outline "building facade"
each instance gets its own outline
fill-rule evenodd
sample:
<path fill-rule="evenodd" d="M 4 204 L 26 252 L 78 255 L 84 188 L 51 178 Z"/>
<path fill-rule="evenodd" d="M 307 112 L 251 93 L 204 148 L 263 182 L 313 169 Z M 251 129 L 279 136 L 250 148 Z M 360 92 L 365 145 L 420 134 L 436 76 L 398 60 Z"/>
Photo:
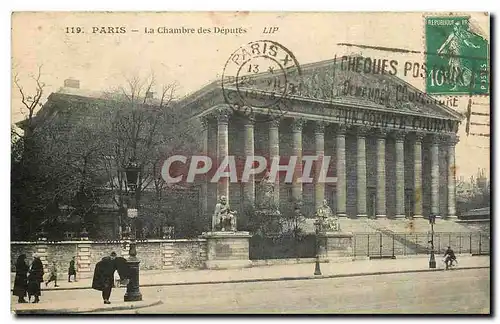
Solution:
<path fill-rule="evenodd" d="M 202 138 L 203 153 L 220 160 L 229 155 L 238 157 L 263 156 L 269 161 L 277 157 L 283 161 L 292 156 L 298 157 L 292 182 L 287 184 L 282 173 L 276 180 L 273 195 L 282 212 L 291 210 L 294 201 L 301 201 L 304 215 L 311 218 L 325 198 L 339 217 L 361 218 L 366 217 L 387 218 L 426 217 L 431 213 L 446 219 L 456 219 L 455 170 L 455 146 L 458 141 L 457 133 L 461 115 L 394 76 L 388 75 L 362 74 L 342 69 L 339 61 L 326 61 L 303 66 L 300 72 L 300 90 L 280 98 L 282 111 L 270 118 L 269 107 L 255 106 L 242 112 L 227 101 L 227 93 L 241 90 L 222 86 L 216 81 L 179 102 L 191 120 L 200 123 L 204 130 Z M 261 175 L 251 176 L 249 181 L 234 183 L 223 177 L 218 183 L 211 183 L 208 178 L 201 181 L 202 213 L 208 220 L 219 196 L 227 196 L 232 209 L 242 212 L 247 204 L 254 205 L 258 198 Z M 300 158 L 307 155 L 330 157 L 327 175 L 336 177 L 336 181 L 325 183 L 318 181 L 317 163 L 313 166 L 314 181 L 305 184 L 299 180 L 304 164 Z M 276 75 L 263 74 L 256 77 L 257 87 Z M 270 92 L 262 91 L 266 96 Z"/>
<path fill-rule="evenodd" d="M 257 156 L 265 157 L 268 163 L 278 158 L 280 165 L 289 163 L 292 157 L 297 157 L 292 180 L 287 181 L 285 172 L 280 172 L 274 184 L 274 200 L 282 213 L 293 212 L 295 202 L 301 201 L 303 215 L 314 218 L 314 213 L 325 199 L 337 216 L 353 218 L 422 218 L 434 214 L 445 219 L 456 220 L 455 146 L 458 141 L 457 131 L 462 115 L 444 105 L 397 77 L 389 74 L 364 74 L 345 67 L 340 59 L 309 64 L 281 73 L 261 73 L 254 76 L 251 101 L 243 96 L 242 87 L 237 85 L 224 86 L 220 81 L 213 82 L 173 104 L 174 109 L 179 109 L 186 123 L 193 123 L 203 130 L 199 139 L 200 153 L 220 162 L 227 156 L 236 157 L 239 176 L 245 159 Z M 219 196 L 226 196 L 232 209 L 238 211 L 238 227 L 245 228 L 249 221 L 245 211 L 249 205 L 256 206 L 262 193 L 261 184 L 264 172 L 249 177 L 249 181 L 231 181 L 223 177 L 216 183 L 211 182 L 207 174 L 193 189 L 198 192 L 199 212 L 191 217 L 199 229 L 208 230 L 211 226 L 211 218 Z M 58 107 L 75 105 L 74 100 L 83 101 L 108 100 L 100 93 L 87 93 L 72 83 L 50 97 L 39 116 L 56 116 Z M 306 165 L 307 156 L 319 157 L 310 167 L 312 181 L 304 183 L 300 179 Z M 335 180 L 324 182 L 318 181 L 322 162 L 327 164 L 326 175 Z M 244 97 L 236 104 L 227 98 Z M 269 84 L 280 85 L 270 89 Z"/>

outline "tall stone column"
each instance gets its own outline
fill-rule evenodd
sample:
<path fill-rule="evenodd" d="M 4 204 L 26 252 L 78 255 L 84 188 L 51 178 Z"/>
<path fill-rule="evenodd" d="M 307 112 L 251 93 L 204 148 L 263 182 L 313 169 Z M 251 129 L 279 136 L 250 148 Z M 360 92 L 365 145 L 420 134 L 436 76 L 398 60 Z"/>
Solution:
<path fill-rule="evenodd" d="M 396 218 L 405 218 L 405 188 L 404 155 L 404 144 L 406 133 L 401 131 L 394 133 L 395 139 L 395 146 L 396 168 L 395 172 L 396 180 Z"/>
<path fill-rule="evenodd" d="M 295 202 L 302 201 L 302 184 L 301 180 L 302 174 L 302 129 L 305 122 L 301 119 L 294 119 L 292 123 L 292 135 L 293 139 L 292 148 L 292 156 L 297 156 L 292 185 L 292 196 Z"/>
<path fill-rule="evenodd" d="M 439 210 L 439 145 L 440 139 L 437 135 L 433 135 L 431 139 L 431 199 L 431 213 L 437 217 L 441 217 Z"/>
<path fill-rule="evenodd" d="M 201 180 L 201 208 L 202 210 L 201 217 L 203 217 L 203 225 L 208 218 L 208 177 L 204 174 Z M 202 129 L 202 150 L 201 154 L 206 157 L 208 153 L 208 130 L 209 122 L 207 117 L 201 117 Z M 201 222 L 196 221 L 196 224 L 199 224 Z"/>
<path fill-rule="evenodd" d="M 346 152 L 345 147 L 346 125 L 338 125 L 336 131 L 336 153 L 337 157 L 336 161 L 337 183 L 336 189 L 337 203 L 337 216 L 342 217 L 346 217 L 346 183 L 347 185 L 346 176 Z"/>
<path fill-rule="evenodd" d="M 448 182 L 447 186 L 448 190 L 448 213 L 447 217 L 453 219 L 457 219 L 456 212 L 456 176 L 455 153 L 455 147 L 459 140 L 459 136 L 453 135 L 448 139 L 447 157 L 448 177 Z"/>
<path fill-rule="evenodd" d="M 387 131 L 383 130 L 378 130 L 377 135 L 376 155 L 377 161 L 377 184 L 376 188 L 377 192 L 376 213 L 376 217 L 386 217 L 386 181 L 385 158 L 385 148 Z"/>
<path fill-rule="evenodd" d="M 280 120 L 273 120 L 269 122 L 269 153 L 270 159 L 269 164 L 269 169 L 274 158 L 279 159 L 280 152 L 279 149 L 279 124 Z M 275 180 L 275 185 L 273 194 L 274 196 L 274 202 L 279 209 L 280 197 L 280 178 L 278 173 Z"/>
<path fill-rule="evenodd" d="M 252 119 L 248 118 L 249 119 L 245 119 L 245 123 L 244 128 L 245 128 L 244 135 L 244 147 L 245 159 L 253 160 L 254 156 L 254 123 Z M 255 185 L 254 176 L 252 173 L 249 177 L 248 182 L 243 183 L 244 201 L 245 205 L 249 205 L 253 206 L 255 201 Z"/>
<path fill-rule="evenodd" d="M 227 110 L 219 110 L 217 116 L 217 151 L 218 163 L 217 168 L 220 164 L 229 153 L 228 125 L 230 116 L 230 112 Z M 229 204 L 229 179 L 226 177 L 224 177 L 219 180 L 217 187 L 217 193 L 218 197 L 222 196 L 226 196 L 227 201 Z"/>
<path fill-rule="evenodd" d="M 362 127 L 357 127 L 357 217 L 367 217 L 367 175 L 366 152 L 366 136 L 370 128 L 361 126 Z"/>
<path fill-rule="evenodd" d="M 315 166 L 314 188 L 315 192 L 314 198 L 315 200 L 315 211 L 322 206 L 325 195 L 325 188 L 324 183 L 319 181 L 319 177 L 324 157 L 325 150 L 324 143 L 324 137 L 325 123 L 321 122 L 316 122 L 315 127 L 315 147 L 316 151 L 315 153 L 318 158 L 316 161 Z"/>
<path fill-rule="evenodd" d="M 424 133 L 418 132 L 415 134 L 414 151 L 414 214 L 413 218 L 423 218 L 423 197 L 422 174 L 422 141 L 425 135 Z"/>

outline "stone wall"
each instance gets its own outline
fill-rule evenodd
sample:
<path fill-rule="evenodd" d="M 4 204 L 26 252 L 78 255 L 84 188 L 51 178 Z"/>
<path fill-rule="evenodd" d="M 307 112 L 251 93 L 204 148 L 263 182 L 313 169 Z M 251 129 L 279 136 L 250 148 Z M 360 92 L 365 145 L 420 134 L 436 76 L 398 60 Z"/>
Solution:
<path fill-rule="evenodd" d="M 179 269 L 196 268 L 202 268 L 205 266 L 204 263 L 207 259 L 206 244 L 206 239 L 199 239 L 197 240 L 176 240 L 173 244 L 173 254 L 172 258 L 173 260 L 173 268 Z"/>
<path fill-rule="evenodd" d="M 71 260 L 72 256 L 77 256 L 77 248 L 76 244 L 67 243 L 69 244 L 51 245 L 47 245 L 48 249 L 47 250 L 47 260 L 49 267 L 54 260 L 57 263 L 58 277 L 63 279 L 68 273 L 69 263 Z"/>
<path fill-rule="evenodd" d="M 162 243 L 161 241 L 153 241 L 146 244 L 140 243 L 136 245 L 137 255 L 141 259 L 140 268 L 144 270 L 149 270 L 162 269 L 163 262 Z"/>
<path fill-rule="evenodd" d="M 108 256 L 114 251 L 119 256 L 127 257 L 122 251 L 120 242 L 116 241 L 117 242 L 86 242 L 91 243 L 89 251 L 90 251 L 89 260 L 90 258 L 90 269 L 93 273 L 95 266 L 95 264 L 100 261 L 103 257 Z M 143 261 L 141 260 L 141 266 Z"/>
<path fill-rule="evenodd" d="M 15 271 L 15 264 L 17 260 L 18 256 L 24 253 L 27 257 L 27 260 L 30 264 L 32 261 L 32 255 L 36 250 L 36 244 L 33 242 L 18 242 L 18 244 L 11 244 L 10 258 L 11 262 L 11 271 Z"/>
<path fill-rule="evenodd" d="M 47 242 L 11 242 L 11 271 L 15 271 L 15 262 L 20 254 L 25 253 L 30 264 L 34 252 L 46 251 L 43 256 L 43 261 L 46 266 L 55 260 L 58 265 L 58 273 L 63 279 L 67 274 L 70 260 L 74 255 L 76 259 L 76 265 L 79 278 L 92 276 L 96 263 L 113 251 L 119 256 L 127 258 L 129 245 L 124 241 L 99 242 L 81 241 Z M 150 240 L 137 242 L 137 255 L 141 261 L 140 266 L 141 270 L 163 270 L 197 268 L 203 268 L 207 258 L 206 239 L 182 239 L 180 240 Z"/>

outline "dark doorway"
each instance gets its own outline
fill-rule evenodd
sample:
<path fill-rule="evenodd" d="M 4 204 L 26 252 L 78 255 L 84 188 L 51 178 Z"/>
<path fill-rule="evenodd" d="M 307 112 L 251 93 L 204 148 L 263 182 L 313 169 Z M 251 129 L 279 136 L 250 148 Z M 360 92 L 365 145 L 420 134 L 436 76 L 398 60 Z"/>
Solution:
<path fill-rule="evenodd" d="M 376 188 L 372 187 L 368 187 L 367 190 L 367 216 L 370 218 L 375 218 L 376 216 Z"/>
<path fill-rule="evenodd" d="M 413 189 L 405 189 L 405 214 L 407 218 L 410 218 L 414 216 L 414 206 Z"/>

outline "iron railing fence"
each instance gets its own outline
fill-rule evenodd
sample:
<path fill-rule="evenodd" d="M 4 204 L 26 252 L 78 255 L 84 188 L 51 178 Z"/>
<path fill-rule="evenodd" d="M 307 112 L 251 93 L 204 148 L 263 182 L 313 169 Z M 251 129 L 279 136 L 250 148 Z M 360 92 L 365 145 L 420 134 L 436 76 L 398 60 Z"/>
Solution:
<path fill-rule="evenodd" d="M 385 257 L 406 256 L 422 254 L 429 254 L 431 247 L 431 233 L 404 233 L 380 232 L 378 233 L 355 233 L 353 237 L 353 257 L 367 256 L 370 257 Z M 475 255 L 486 254 L 490 254 L 490 233 L 480 232 L 471 233 L 463 232 L 434 232 L 434 248 L 436 253 L 444 253 L 448 246 L 452 248 L 457 254 L 468 253 Z"/>

